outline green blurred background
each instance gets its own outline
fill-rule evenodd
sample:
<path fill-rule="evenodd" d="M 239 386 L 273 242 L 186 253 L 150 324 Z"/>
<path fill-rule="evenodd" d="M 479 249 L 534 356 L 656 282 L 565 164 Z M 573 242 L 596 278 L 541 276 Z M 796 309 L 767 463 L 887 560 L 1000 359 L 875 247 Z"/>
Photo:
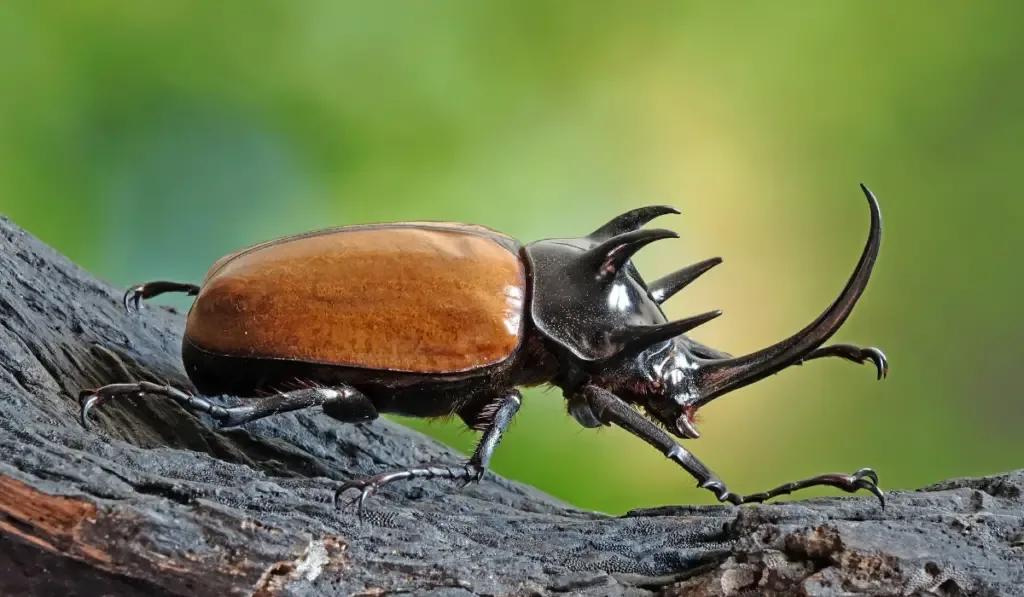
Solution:
<path fill-rule="evenodd" d="M 489 225 L 525 240 L 585 233 L 620 212 L 645 204 L 674 203 L 684 215 L 658 221 L 683 237 L 645 250 L 636 261 L 648 280 L 695 261 L 720 254 L 726 262 L 667 305 L 670 317 L 721 308 L 726 314 L 693 336 L 735 354 L 761 347 L 797 330 L 821 312 L 844 285 L 866 238 L 868 213 L 857 184 L 865 181 L 880 198 L 885 226 L 882 253 L 867 293 L 836 340 L 880 346 L 892 360 L 889 380 L 876 383 L 872 369 L 829 359 L 791 370 L 718 400 L 702 411 L 701 440 L 687 444 L 737 491 L 749 492 L 815 473 L 875 467 L 885 488 L 910 488 L 952 476 L 985 474 L 1024 466 L 1024 405 L 1019 374 L 1024 203 L 1017 198 L 1024 147 L 1024 3 L 845 2 L 703 3 L 509 2 L 45 2 L 0 2 L 0 211 L 91 271 L 119 285 L 159 278 L 198 282 L 216 257 L 252 242 L 313 228 L 373 221 L 447 219 Z M 618 430 L 582 430 L 566 415 L 559 392 L 533 391 L 493 461 L 493 469 L 584 507 L 611 512 L 669 503 L 709 503 L 711 496 L 645 444 Z M 457 424 L 405 421 L 465 451 L 476 438 Z"/>

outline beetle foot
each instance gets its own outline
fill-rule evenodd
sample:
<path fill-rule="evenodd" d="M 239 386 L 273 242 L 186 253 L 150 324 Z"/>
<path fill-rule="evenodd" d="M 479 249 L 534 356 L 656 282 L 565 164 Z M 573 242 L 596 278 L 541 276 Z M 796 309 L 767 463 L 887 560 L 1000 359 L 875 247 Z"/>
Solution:
<path fill-rule="evenodd" d="M 141 309 L 142 300 L 152 298 L 159 295 L 170 292 L 178 292 L 187 294 L 189 296 L 197 296 L 201 287 L 193 284 L 173 282 L 169 281 L 153 281 L 143 284 L 134 286 L 128 289 L 124 295 L 122 301 L 127 312 L 131 313 L 131 308 L 133 304 L 136 311 Z"/>
<path fill-rule="evenodd" d="M 478 483 L 482 481 L 484 477 L 485 473 L 485 469 L 483 467 L 476 465 L 477 473 L 467 478 L 459 487 L 460 490 L 464 489 L 474 483 Z"/>
<path fill-rule="evenodd" d="M 357 504 L 358 517 L 362 520 L 364 507 L 366 500 L 377 492 L 382 487 L 396 481 L 419 478 L 426 479 L 437 478 L 466 479 L 468 483 L 481 480 L 485 468 L 471 462 L 463 465 L 437 465 L 413 468 L 380 474 L 363 479 L 347 482 L 339 487 L 335 492 L 334 497 L 336 507 L 342 495 L 350 489 L 357 489 L 361 492 L 358 497 L 348 501 L 346 505 Z"/>
<path fill-rule="evenodd" d="M 888 362 L 886 357 L 881 350 L 873 347 L 868 347 L 862 351 L 862 363 L 866 360 L 872 361 L 875 365 L 878 373 L 876 377 L 880 380 L 887 377 L 888 369 Z"/>
<path fill-rule="evenodd" d="M 79 392 L 80 418 L 83 427 L 89 428 L 88 414 L 92 408 L 113 398 L 125 396 L 134 396 L 141 397 L 147 394 L 154 394 L 169 397 L 188 409 L 209 413 L 215 416 L 224 410 L 203 399 L 168 385 L 162 385 L 144 381 L 144 382 L 110 384 L 96 389 L 83 390 Z"/>
<path fill-rule="evenodd" d="M 144 297 L 145 291 L 145 285 L 137 285 L 128 289 L 123 296 L 123 302 L 126 312 L 131 313 L 133 305 L 136 311 L 141 310 L 141 302 Z"/>
<path fill-rule="evenodd" d="M 347 482 L 335 491 L 334 500 L 336 508 L 342 496 L 347 490 L 355 488 L 361 490 L 358 496 L 349 500 L 345 503 L 344 507 L 350 507 L 354 504 L 358 504 L 357 509 L 358 516 L 361 522 L 363 519 L 363 513 L 366 500 L 375 493 L 380 486 L 367 480 L 365 481 Z"/>
<path fill-rule="evenodd" d="M 880 349 L 873 347 L 862 348 L 851 346 L 857 350 L 849 354 L 848 359 L 862 365 L 870 361 L 875 365 L 877 372 L 877 379 L 881 380 L 887 377 L 888 369 L 888 361 L 885 355 Z M 845 345 L 836 345 L 840 347 Z"/>
<path fill-rule="evenodd" d="M 97 389 L 83 390 L 79 392 L 80 418 L 81 425 L 87 429 L 90 427 L 88 416 L 90 410 L 99 404 L 107 401 L 116 396 L 127 396 L 132 395 L 141 396 L 145 393 L 135 384 L 117 384 L 115 385 L 105 386 Z M 123 387 L 129 385 L 135 386 L 131 388 Z"/>
<path fill-rule="evenodd" d="M 797 364 L 801 364 L 812 359 L 831 357 L 838 357 L 859 364 L 865 364 L 869 361 L 875 365 L 877 372 L 877 379 L 881 380 L 888 376 L 888 359 L 880 349 L 873 347 L 862 347 L 851 344 L 834 344 L 818 348 Z"/>
<path fill-rule="evenodd" d="M 767 491 L 743 496 L 730 493 L 720 481 L 702 486 L 715 492 L 719 500 L 723 502 L 727 501 L 735 505 L 746 503 L 760 503 L 779 496 L 786 495 L 798 490 L 816 486 L 829 486 L 837 488 L 848 493 L 855 493 L 860 490 L 867 490 L 878 498 L 883 509 L 885 505 L 884 495 L 878 485 L 878 474 L 870 468 L 863 468 L 851 475 L 833 473 L 825 474 L 795 482 L 788 483 Z"/>
<path fill-rule="evenodd" d="M 716 476 L 699 485 L 701 488 L 710 490 L 714 493 L 719 502 L 725 503 L 728 502 L 738 506 L 744 502 L 744 498 L 729 491 L 726 485 Z"/>

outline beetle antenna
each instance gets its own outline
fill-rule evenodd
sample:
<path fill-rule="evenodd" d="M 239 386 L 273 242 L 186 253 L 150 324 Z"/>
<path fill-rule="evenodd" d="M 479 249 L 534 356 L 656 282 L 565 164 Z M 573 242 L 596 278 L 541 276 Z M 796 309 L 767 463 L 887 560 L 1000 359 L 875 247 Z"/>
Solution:
<path fill-rule="evenodd" d="M 661 205 L 663 206 L 648 206 L 635 209 L 618 216 L 593 232 L 588 236 L 595 240 L 603 240 L 637 230 L 656 218 L 663 215 L 680 213 L 675 207 Z"/>
<path fill-rule="evenodd" d="M 657 304 L 662 304 L 702 275 L 714 267 L 722 263 L 722 258 L 716 257 L 686 267 L 653 282 L 649 287 L 650 296 Z"/>
<path fill-rule="evenodd" d="M 866 186 L 860 185 L 870 206 L 871 218 L 869 236 L 856 268 L 838 298 L 814 321 L 791 337 L 759 351 L 741 357 L 708 361 L 700 367 L 698 396 L 688 406 L 699 407 L 718 396 L 760 380 L 802 360 L 835 334 L 851 313 L 854 306 L 866 287 L 880 248 L 881 236 L 881 215 L 877 199 Z"/>
<path fill-rule="evenodd" d="M 626 264 L 635 253 L 645 246 L 657 240 L 672 238 L 678 238 L 678 234 L 672 231 L 661 229 L 649 229 L 647 230 L 637 230 L 613 237 L 588 250 L 582 257 L 585 267 L 595 271 L 598 280 L 608 280 L 614 277 Z"/>
<path fill-rule="evenodd" d="M 619 333 L 619 338 L 625 342 L 627 346 L 631 346 L 642 350 L 657 343 L 679 336 L 718 317 L 723 313 L 719 310 L 715 310 L 683 319 L 662 324 L 634 326 L 627 328 Z"/>

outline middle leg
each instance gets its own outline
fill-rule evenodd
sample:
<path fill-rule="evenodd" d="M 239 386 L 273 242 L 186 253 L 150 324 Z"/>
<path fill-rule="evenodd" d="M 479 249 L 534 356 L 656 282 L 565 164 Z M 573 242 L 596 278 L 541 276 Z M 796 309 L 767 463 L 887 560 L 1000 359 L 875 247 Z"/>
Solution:
<path fill-rule="evenodd" d="M 419 478 L 447 478 L 455 480 L 461 479 L 470 482 L 481 479 L 499 442 L 521 405 L 521 393 L 517 390 L 513 390 L 495 402 L 493 409 L 487 409 L 488 414 L 481 438 L 473 454 L 466 463 L 459 465 L 430 465 L 383 473 L 364 479 L 347 482 L 336 490 L 335 497 L 336 503 L 342 494 L 350 489 L 360 489 L 358 500 L 358 512 L 361 519 L 365 501 L 382 487 L 395 481 Z"/>

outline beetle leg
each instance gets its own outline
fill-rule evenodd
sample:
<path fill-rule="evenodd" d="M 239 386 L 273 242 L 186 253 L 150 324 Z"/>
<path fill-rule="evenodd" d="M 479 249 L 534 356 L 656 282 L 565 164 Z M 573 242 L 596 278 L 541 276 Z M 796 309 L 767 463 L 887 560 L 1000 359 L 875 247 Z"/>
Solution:
<path fill-rule="evenodd" d="M 480 481 L 501 439 L 521 405 L 521 393 L 517 390 L 513 390 L 498 402 L 490 421 L 483 434 L 469 462 L 479 467 L 479 474 L 467 481 L 467 485 L 473 481 Z"/>
<path fill-rule="evenodd" d="M 220 423 L 222 427 L 233 427 L 280 413 L 289 412 L 319 406 L 323 406 L 323 412 L 336 420 L 347 423 L 355 423 L 366 422 L 378 418 L 378 413 L 370 399 L 357 390 L 347 385 L 337 385 L 329 387 L 317 387 L 298 389 L 248 401 L 241 405 L 222 409 L 226 415 L 221 416 L 211 413 Z"/>
<path fill-rule="evenodd" d="M 199 294 L 200 286 L 188 283 L 182 283 L 167 281 L 153 281 L 141 285 L 137 285 L 132 287 L 127 290 L 123 297 L 123 301 L 126 311 L 131 311 L 130 306 L 133 304 L 136 310 L 139 310 L 143 299 L 152 298 L 161 294 L 172 292 L 180 292 L 185 293 L 189 296 L 195 296 Z"/>
<path fill-rule="evenodd" d="M 136 395 L 140 396 L 148 393 L 166 396 L 171 398 L 187 409 L 202 412 L 209 412 L 212 416 L 219 407 L 202 398 L 194 396 L 168 385 L 163 385 L 142 381 L 144 382 L 120 383 L 110 384 L 97 389 L 83 390 L 79 394 L 81 424 L 85 427 L 89 428 L 88 414 L 91 409 L 97 405 L 119 396 Z"/>
<path fill-rule="evenodd" d="M 347 482 L 338 488 L 335 493 L 335 503 L 348 489 L 359 489 L 361 494 L 352 501 L 358 503 L 358 515 L 362 520 L 365 501 L 382 487 L 398 480 L 442 478 L 466 480 L 466 484 L 482 479 L 491 458 L 502 437 L 521 405 L 521 393 L 517 390 L 513 390 L 498 402 L 493 414 L 473 454 L 464 465 L 431 465 L 384 473 L 364 479 Z"/>
<path fill-rule="evenodd" d="M 851 344 L 835 344 L 827 346 L 820 347 L 795 364 L 801 365 L 805 362 L 816 358 L 837 357 L 859 364 L 864 364 L 868 361 L 872 362 L 877 370 L 877 378 L 881 380 L 887 376 L 888 368 L 888 360 L 882 351 L 873 347 L 864 348 Z"/>
<path fill-rule="evenodd" d="M 731 493 L 723 481 L 696 457 L 673 440 L 666 432 L 635 409 L 612 393 L 597 386 L 588 385 L 579 390 L 598 418 L 607 424 L 615 424 L 660 450 L 668 458 L 682 467 L 696 479 L 699 487 L 712 491 L 718 500 L 736 505 L 752 502 L 760 502 L 801 489 L 816 486 L 831 486 L 850 493 L 863 489 L 867 490 L 879 498 L 884 508 L 884 497 L 877 485 L 877 475 L 870 469 L 863 469 L 852 475 L 826 474 L 783 485 L 768 491 L 744 496 Z"/>
<path fill-rule="evenodd" d="M 189 411 L 207 413 L 217 421 L 222 428 L 233 427 L 278 413 L 288 412 L 322 405 L 339 413 L 345 413 L 347 422 L 366 421 L 377 417 L 377 412 L 367 398 L 355 389 L 345 386 L 333 388 L 315 387 L 286 392 L 255 400 L 249 403 L 233 407 L 223 407 L 214 404 L 204 397 L 195 396 L 167 385 L 161 385 L 147 382 L 111 384 L 94 390 L 84 390 L 79 395 L 82 425 L 88 428 L 88 413 L 96 405 L 119 396 L 153 394 L 169 397 Z"/>
<path fill-rule="evenodd" d="M 798 481 L 788 483 L 764 492 L 741 496 L 730 495 L 729 501 L 735 504 L 761 502 L 805 488 L 817 486 L 831 486 L 852 494 L 861 489 L 868 490 L 880 500 L 883 509 L 885 505 L 884 495 L 878 485 L 878 477 L 876 472 L 869 468 L 864 468 L 851 475 L 832 473 L 824 474 Z"/>
<path fill-rule="evenodd" d="M 879 381 L 887 376 L 888 368 L 888 361 L 885 355 L 880 349 L 873 347 L 865 348 L 851 344 L 834 344 L 818 348 L 799 361 L 794 365 L 801 365 L 805 362 L 813 359 L 829 357 L 838 357 L 859 364 L 864 364 L 869 360 L 876 366 Z M 699 357 L 707 359 L 727 359 L 734 357 L 729 354 L 698 343 L 686 337 L 684 341 L 691 351 Z"/>

